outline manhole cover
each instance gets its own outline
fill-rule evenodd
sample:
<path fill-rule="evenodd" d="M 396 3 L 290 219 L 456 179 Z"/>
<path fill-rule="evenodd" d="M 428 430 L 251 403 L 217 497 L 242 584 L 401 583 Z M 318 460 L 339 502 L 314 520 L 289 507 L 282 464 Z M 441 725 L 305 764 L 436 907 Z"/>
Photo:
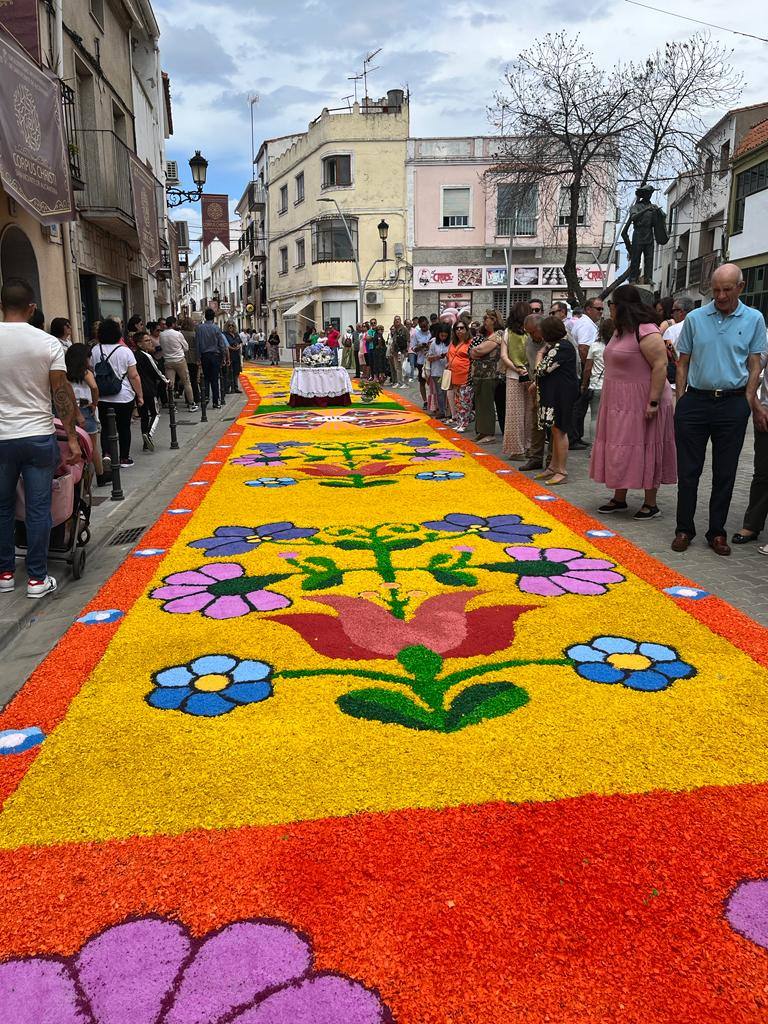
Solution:
<path fill-rule="evenodd" d="M 117 546 L 136 543 L 148 527 L 146 526 L 139 526 L 123 530 L 116 533 L 109 542 L 110 546 Z"/>

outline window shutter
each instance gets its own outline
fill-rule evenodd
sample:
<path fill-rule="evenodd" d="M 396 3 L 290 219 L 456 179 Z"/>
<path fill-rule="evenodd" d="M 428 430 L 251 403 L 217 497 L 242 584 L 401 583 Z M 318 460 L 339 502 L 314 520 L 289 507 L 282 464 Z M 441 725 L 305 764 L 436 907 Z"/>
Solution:
<path fill-rule="evenodd" d="M 469 217 L 470 188 L 445 188 L 443 191 L 443 217 Z"/>

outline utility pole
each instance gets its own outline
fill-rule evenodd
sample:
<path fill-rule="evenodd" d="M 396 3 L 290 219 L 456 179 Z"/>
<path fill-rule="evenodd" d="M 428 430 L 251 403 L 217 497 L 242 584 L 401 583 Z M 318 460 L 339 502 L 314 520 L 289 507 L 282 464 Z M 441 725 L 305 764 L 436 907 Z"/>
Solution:
<path fill-rule="evenodd" d="M 260 100 L 260 95 L 257 93 L 249 94 L 248 100 L 250 109 L 251 142 L 252 168 L 252 181 L 255 181 L 255 145 L 254 122 L 254 106 L 258 104 Z"/>

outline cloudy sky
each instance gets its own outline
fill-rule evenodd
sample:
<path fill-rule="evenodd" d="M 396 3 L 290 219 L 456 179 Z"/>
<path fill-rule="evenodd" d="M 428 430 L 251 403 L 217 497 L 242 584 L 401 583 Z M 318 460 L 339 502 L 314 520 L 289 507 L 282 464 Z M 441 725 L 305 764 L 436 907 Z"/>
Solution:
<path fill-rule="evenodd" d="M 488 134 L 487 107 L 502 81 L 504 68 L 530 40 L 552 30 L 578 34 L 606 66 L 618 59 L 637 58 L 673 39 L 684 39 L 698 27 L 683 20 L 643 10 L 622 0 L 542 0 L 537 4 L 515 0 L 444 0 L 440 3 L 389 0 L 376 4 L 359 0 L 152 0 L 162 33 L 160 42 L 162 66 L 170 74 L 175 132 L 166 154 L 184 165 L 196 147 L 210 160 L 207 191 L 228 193 L 236 203 L 251 175 L 251 136 L 248 94 L 259 93 L 254 119 L 256 147 L 266 138 L 303 130 L 324 106 L 340 106 L 355 87 L 348 77 L 360 71 L 364 54 L 381 47 L 368 87 L 374 98 L 397 86 L 411 88 L 411 133 L 418 136 Z M 724 26 L 765 35 L 761 0 L 745 0 L 739 5 L 725 5 L 719 0 L 654 0 L 659 6 Z M 746 80 L 742 103 L 768 100 L 768 44 L 714 30 L 711 35 L 734 49 L 733 61 Z M 195 222 L 199 208 L 182 207 Z"/>

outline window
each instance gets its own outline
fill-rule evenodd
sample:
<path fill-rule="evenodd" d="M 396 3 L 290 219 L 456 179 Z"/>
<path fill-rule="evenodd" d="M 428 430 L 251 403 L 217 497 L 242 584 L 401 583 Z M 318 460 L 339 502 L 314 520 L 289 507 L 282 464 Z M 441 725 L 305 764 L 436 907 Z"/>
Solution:
<path fill-rule="evenodd" d="M 336 155 L 327 157 L 322 160 L 322 187 L 326 188 L 340 186 L 348 186 L 352 184 L 351 171 L 351 156 Z"/>
<path fill-rule="evenodd" d="M 104 27 L 104 0 L 90 0 L 90 13 L 97 22 L 102 31 Z"/>
<path fill-rule="evenodd" d="M 349 227 L 353 243 L 352 247 L 343 221 L 339 218 L 330 217 L 312 223 L 312 262 L 353 261 L 358 250 L 358 232 L 357 219 L 347 217 L 347 223 Z"/>
<path fill-rule="evenodd" d="M 441 227 L 448 228 L 467 227 L 470 223 L 469 219 L 471 196 L 471 191 L 469 187 L 442 187 L 442 204 Z"/>
<path fill-rule="evenodd" d="M 497 225 L 496 232 L 498 236 L 535 235 L 538 210 L 538 189 L 536 185 L 509 185 L 498 185 L 497 198 Z"/>
<path fill-rule="evenodd" d="M 720 147 L 719 164 L 719 173 L 720 177 L 727 175 L 730 161 L 730 140 L 728 140 Z"/>
<path fill-rule="evenodd" d="M 560 202 L 558 220 L 558 226 L 563 227 L 567 227 L 570 220 L 570 204 L 571 200 L 570 189 L 566 186 L 562 186 L 560 190 Z M 577 220 L 577 226 L 581 227 L 586 224 L 587 206 L 587 198 L 588 190 L 586 186 L 581 186 L 579 192 L 579 198 Z"/>
<path fill-rule="evenodd" d="M 736 178 L 736 198 L 734 212 L 733 234 L 743 231 L 746 197 L 768 189 L 768 159 L 748 169 L 738 174 Z"/>
<path fill-rule="evenodd" d="M 287 212 L 288 206 L 288 186 L 287 184 L 280 187 L 279 194 L 279 204 L 278 213 L 282 215 Z"/>
<path fill-rule="evenodd" d="M 302 172 L 295 177 L 296 195 L 295 203 L 297 204 L 303 202 L 305 197 L 304 177 L 304 173 Z"/>
<path fill-rule="evenodd" d="M 497 310 L 503 318 L 507 318 L 506 299 L 506 290 L 495 290 L 493 293 L 493 308 Z M 510 295 L 511 304 L 521 301 L 529 302 L 531 299 L 531 290 L 525 289 L 512 289 Z"/>
<path fill-rule="evenodd" d="M 706 158 L 704 163 L 703 190 L 710 190 L 712 186 L 713 157 L 710 153 Z"/>
<path fill-rule="evenodd" d="M 287 246 L 279 248 L 279 267 L 278 274 L 283 275 L 288 273 L 288 249 Z"/>
<path fill-rule="evenodd" d="M 305 266 L 305 241 L 303 237 L 296 240 L 295 247 L 295 266 L 298 268 Z"/>

